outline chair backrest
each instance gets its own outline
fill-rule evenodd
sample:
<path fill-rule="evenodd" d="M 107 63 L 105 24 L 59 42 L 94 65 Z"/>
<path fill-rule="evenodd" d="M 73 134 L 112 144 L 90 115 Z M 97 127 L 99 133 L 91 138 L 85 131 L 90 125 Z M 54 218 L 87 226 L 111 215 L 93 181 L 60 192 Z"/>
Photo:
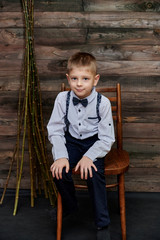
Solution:
<path fill-rule="evenodd" d="M 98 87 L 97 86 L 96 91 L 101 93 L 107 97 L 110 101 L 112 106 L 112 113 L 114 122 L 116 139 L 117 144 L 117 148 L 121 150 L 122 150 L 123 146 L 122 139 L 122 122 L 121 105 L 121 90 L 120 85 L 121 84 L 117 83 L 116 87 Z M 66 91 L 70 90 L 70 88 L 65 86 L 65 85 L 63 82 L 61 86 L 61 91 Z"/>

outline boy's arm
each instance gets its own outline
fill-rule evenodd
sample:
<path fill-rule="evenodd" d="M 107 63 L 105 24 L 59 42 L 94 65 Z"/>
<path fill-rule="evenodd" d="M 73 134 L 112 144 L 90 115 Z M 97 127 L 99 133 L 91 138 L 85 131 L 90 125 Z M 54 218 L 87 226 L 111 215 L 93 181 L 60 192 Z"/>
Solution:
<path fill-rule="evenodd" d="M 84 155 L 91 159 L 93 161 L 97 159 L 98 158 L 104 157 L 110 150 L 112 146 L 115 141 L 114 128 L 112 114 L 111 105 L 109 100 L 105 98 L 102 98 L 103 102 L 101 107 L 101 103 L 100 105 L 100 115 L 101 119 L 99 123 L 98 124 L 98 136 L 99 140 L 96 141 L 92 146 Z"/>
<path fill-rule="evenodd" d="M 49 121 L 47 126 L 48 134 L 48 138 L 52 145 L 52 152 L 53 158 L 56 162 L 57 159 L 65 158 L 68 159 L 68 153 L 65 144 L 65 138 L 64 136 L 65 132 L 64 132 L 66 125 L 64 121 L 65 111 L 66 111 L 66 107 L 64 103 L 66 102 L 66 92 L 62 92 L 60 93 L 59 93 L 55 101 L 54 107 Z"/>

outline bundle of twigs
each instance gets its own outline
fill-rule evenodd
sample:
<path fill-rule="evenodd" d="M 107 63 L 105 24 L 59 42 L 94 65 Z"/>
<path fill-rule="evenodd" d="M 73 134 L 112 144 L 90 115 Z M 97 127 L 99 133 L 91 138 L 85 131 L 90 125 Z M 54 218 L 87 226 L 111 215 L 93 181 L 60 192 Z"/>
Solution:
<path fill-rule="evenodd" d="M 43 122 L 42 110 L 42 106 L 40 84 L 39 80 L 36 66 L 35 62 L 34 45 L 34 0 L 22 0 L 22 4 L 23 8 L 25 24 L 25 46 L 24 69 L 24 78 L 21 80 L 19 93 L 18 114 L 18 122 L 17 139 L 15 148 L 7 179 L 1 200 L 2 204 L 4 197 L 9 181 L 12 169 L 13 164 L 16 160 L 17 172 L 17 179 L 15 199 L 15 203 L 13 215 L 16 215 L 18 203 L 20 186 L 23 169 L 24 159 L 24 154 L 26 150 L 26 145 L 29 152 L 30 173 L 31 191 L 31 206 L 34 206 L 34 199 L 36 196 L 37 185 L 40 193 L 42 188 L 44 189 L 45 197 L 47 198 L 49 197 L 51 205 L 55 205 L 56 195 L 56 190 L 51 173 L 49 170 L 49 164 L 47 156 L 45 138 Z M 28 138 L 28 144 L 26 144 L 27 141 Z"/>

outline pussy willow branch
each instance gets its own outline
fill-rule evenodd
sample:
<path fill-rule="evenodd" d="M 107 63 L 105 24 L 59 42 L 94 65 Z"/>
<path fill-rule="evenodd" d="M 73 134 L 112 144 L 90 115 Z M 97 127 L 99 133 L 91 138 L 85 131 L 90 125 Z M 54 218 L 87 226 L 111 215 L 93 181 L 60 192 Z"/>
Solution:
<path fill-rule="evenodd" d="M 31 206 L 34 207 L 34 197 L 36 197 L 36 186 L 37 184 L 40 193 L 40 184 L 43 189 L 47 199 L 49 197 L 51 205 L 55 204 L 57 194 L 56 190 L 51 173 L 49 170 L 49 164 L 48 160 L 46 147 L 44 126 L 43 122 L 42 105 L 41 92 L 39 79 L 35 60 L 34 47 L 34 0 L 22 0 L 22 5 L 24 14 L 25 26 L 25 45 L 24 68 L 24 85 L 21 81 L 19 93 L 18 115 L 18 119 L 17 140 L 9 172 L 3 194 L 1 200 L 1 204 L 4 198 L 5 192 L 7 188 L 10 176 L 12 167 L 15 160 L 17 164 L 17 179 L 15 199 L 15 203 L 14 208 L 13 215 L 16 215 L 18 206 L 19 194 L 20 187 L 23 170 L 24 160 L 24 156 L 26 149 L 26 139 L 28 139 L 28 147 L 29 157 L 31 189 Z M 22 96 L 24 95 L 23 104 L 22 101 Z M 22 144 L 20 141 L 22 134 Z M 24 90 L 22 86 L 22 84 L 24 86 Z"/>

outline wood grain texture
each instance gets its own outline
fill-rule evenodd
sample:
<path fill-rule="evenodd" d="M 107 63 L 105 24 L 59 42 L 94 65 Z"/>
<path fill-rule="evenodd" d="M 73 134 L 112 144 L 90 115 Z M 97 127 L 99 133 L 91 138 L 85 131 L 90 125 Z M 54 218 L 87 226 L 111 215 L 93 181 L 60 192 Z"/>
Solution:
<path fill-rule="evenodd" d="M 87 44 L 89 45 L 82 44 L 74 45 L 70 50 L 66 45 L 63 49 L 63 46 L 45 46 L 37 44 L 35 46 L 36 59 L 39 60 L 48 60 L 50 59 L 58 61 L 59 60 L 64 60 L 68 59 L 71 54 L 76 52 L 79 51 L 88 51 L 94 55 L 99 61 L 114 61 L 118 60 L 137 61 L 158 61 L 160 57 L 160 46 L 158 45 L 121 45 L 117 43 L 118 44 L 104 44 L 106 43 L 97 45 Z M 14 45 L 10 44 L 6 45 L 5 42 L 2 44 L 0 44 L 0 50 L 1 52 L 0 59 L 23 59 L 23 57 L 24 49 L 22 45 Z"/>
<path fill-rule="evenodd" d="M 69 32 L 67 28 L 35 28 L 35 44 L 45 46 L 62 46 L 62 44 L 83 44 L 85 43 L 91 45 L 108 44 L 113 45 L 111 44 L 134 45 L 159 45 L 160 41 L 160 29 L 138 29 L 132 28 L 126 29 L 120 28 L 116 29 L 110 28 L 112 29 L 106 28 L 71 28 Z M 5 29 L 1 28 L 0 31 L 0 43 L 6 46 L 10 44 L 15 45 L 20 45 L 22 48 L 24 45 L 24 40 L 23 38 L 24 34 L 24 30 L 20 28 L 11 28 Z"/>
<path fill-rule="evenodd" d="M 160 3 L 156 0 L 151 1 L 137 0 L 118 0 L 114 1 L 110 0 L 104 1 L 106 0 L 94 0 L 88 1 L 90 0 L 85 0 L 84 2 L 86 7 L 85 10 L 90 11 L 121 11 L 140 12 L 149 12 L 147 11 L 159 12 L 160 10 Z"/>
<path fill-rule="evenodd" d="M 110 0 L 75 0 L 62 0 L 58 1 L 54 0 L 41 0 L 37 1 L 37 0 L 35 2 L 35 11 L 49 11 L 53 12 L 56 11 L 71 12 L 78 11 L 76 12 L 83 11 L 98 11 L 96 12 L 103 11 L 107 11 L 105 12 L 112 11 L 121 11 L 126 12 L 124 11 L 135 12 L 159 12 L 160 10 L 160 4 L 158 0 L 147 1 L 143 0 L 118 0 L 114 1 Z M 0 3 L 0 11 L 5 12 L 20 11 L 21 9 L 21 3 L 17 0 L 1 0 Z"/>
<path fill-rule="evenodd" d="M 116 76 L 146 76 L 150 75 L 153 76 L 159 76 L 160 72 L 160 61 L 145 61 L 145 65 L 143 61 L 104 61 L 106 62 L 101 61 L 97 61 L 98 71 L 99 72 L 104 76 L 112 76 L 113 74 Z M 43 74 L 44 75 L 47 71 L 47 74 L 59 74 L 65 76 L 66 72 L 66 70 L 67 60 L 53 61 L 55 60 L 37 60 L 37 66 L 39 70 L 39 74 Z M 16 71 L 19 72 L 23 70 L 22 65 L 23 61 L 18 59 L 14 61 L 12 60 L 8 60 L 4 59 L 6 60 L 0 60 L 0 63 L 2 71 L 12 72 Z"/>
<path fill-rule="evenodd" d="M 35 11 L 73 11 L 83 11 L 83 7 L 82 0 L 67 0 L 69 1 L 63 0 L 53 0 L 55 1 L 49 0 L 36 0 L 35 3 Z M 1 0 L 0 5 L 0 11 L 6 12 L 21 11 L 22 9 L 21 2 L 18 0 Z"/>
<path fill-rule="evenodd" d="M 44 27 L 51 28 L 134 28 L 155 29 L 159 29 L 160 27 L 159 13 L 151 12 L 137 12 L 136 14 L 131 12 L 123 12 L 123 14 L 120 12 L 114 13 L 110 12 L 106 12 L 101 12 L 45 12 L 35 12 L 34 18 L 35 20 L 35 28 L 46 28 Z M 22 12 L 16 12 L 2 12 L 0 16 L 0 28 L 23 28 L 23 16 Z"/>
<path fill-rule="evenodd" d="M 110 87 L 114 86 L 118 81 L 121 85 L 121 89 L 124 94 L 124 91 L 126 95 L 128 92 L 132 98 L 132 92 L 142 94 L 143 98 L 143 94 L 147 95 L 147 93 L 155 94 L 156 97 L 159 92 L 160 86 L 160 79 L 158 75 L 156 76 L 127 76 L 119 75 L 121 76 L 112 75 L 106 76 L 105 73 L 104 74 L 100 74 L 101 76 L 98 86 L 110 86 Z M 40 74 L 41 87 L 42 91 L 48 91 L 57 92 L 59 91 L 62 82 L 68 83 L 64 73 L 60 73 L 54 72 L 54 74 L 52 74 L 52 72 L 47 73 L 45 72 Z M 0 71 L 0 90 L 3 91 L 15 91 L 19 89 L 19 85 L 20 79 L 22 76 L 22 72 L 4 71 Z M 139 112 L 137 108 L 137 113 L 140 114 L 140 110 Z M 125 100 L 123 106 L 124 108 L 125 106 Z M 142 106 L 140 103 L 138 107 Z M 123 97 L 122 95 L 122 99 L 123 101 Z M 139 99 L 141 99 L 140 96 Z"/>

